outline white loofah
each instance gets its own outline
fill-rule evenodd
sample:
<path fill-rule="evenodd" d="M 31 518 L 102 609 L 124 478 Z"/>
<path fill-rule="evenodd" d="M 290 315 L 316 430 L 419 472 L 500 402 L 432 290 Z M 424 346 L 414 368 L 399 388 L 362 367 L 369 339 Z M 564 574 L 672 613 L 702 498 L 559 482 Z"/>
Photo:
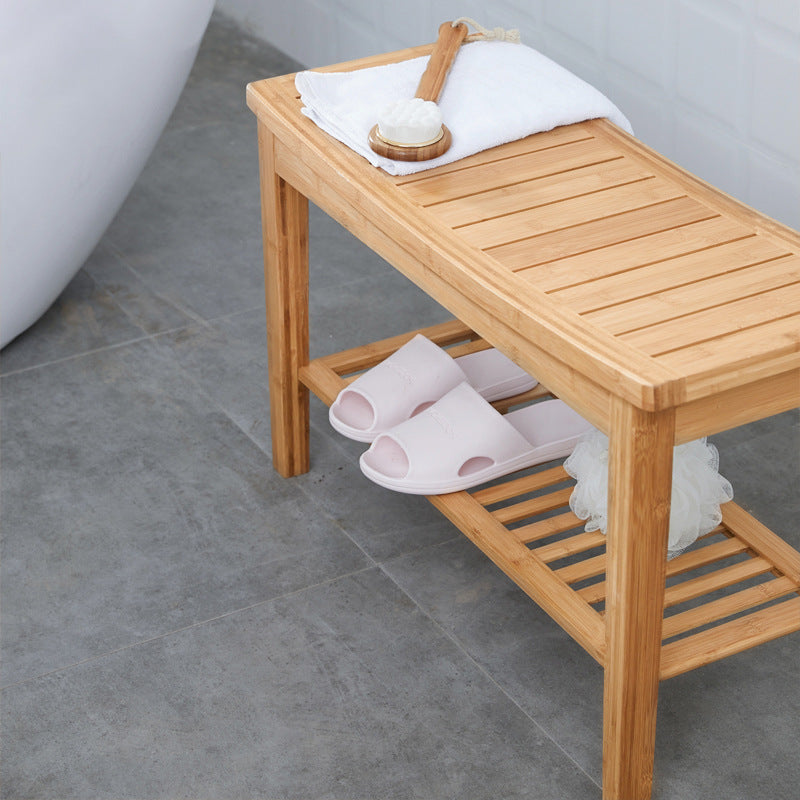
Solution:
<path fill-rule="evenodd" d="M 381 110 L 377 118 L 379 135 L 387 142 L 404 146 L 428 144 L 440 138 L 442 127 L 442 114 L 436 103 L 415 97 L 396 101 Z"/>
<path fill-rule="evenodd" d="M 718 472 L 718 454 L 716 448 L 704 439 L 699 439 L 674 448 L 671 505 L 668 545 L 668 557 L 675 557 L 699 537 L 713 530 L 721 521 L 720 504 L 733 499 L 732 485 Z M 564 468 L 577 482 L 570 499 L 570 507 L 577 516 L 587 521 L 585 530 L 606 532 L 608 511 L 607 504 L 608 480 L 608 438 L 597 430 L 584 435 L 564 464 Z"/>

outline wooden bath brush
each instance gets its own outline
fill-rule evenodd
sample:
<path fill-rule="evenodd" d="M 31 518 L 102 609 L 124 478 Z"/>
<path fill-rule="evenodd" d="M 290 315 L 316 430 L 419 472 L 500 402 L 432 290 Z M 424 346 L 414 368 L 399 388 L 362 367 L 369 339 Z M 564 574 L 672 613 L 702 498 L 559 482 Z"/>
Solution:
<path fill-rule="evenodd" d="M 436 104 L 458 51 L 468 32 L 467 27 L 462 21 L 455 25 L 449 21 L 439 26 L 438 37 L 426 69 L 421 78 L 414 98 L 400 100 L 385 108 L 378 116 L 378 121 L 369 134 L 369 143 L 372 150 L 380 155 L 394 160 L 421 161 L 433 159 L 446 152 L 452 141 L 452 134 L 442 122 L 441 112 Z"/>

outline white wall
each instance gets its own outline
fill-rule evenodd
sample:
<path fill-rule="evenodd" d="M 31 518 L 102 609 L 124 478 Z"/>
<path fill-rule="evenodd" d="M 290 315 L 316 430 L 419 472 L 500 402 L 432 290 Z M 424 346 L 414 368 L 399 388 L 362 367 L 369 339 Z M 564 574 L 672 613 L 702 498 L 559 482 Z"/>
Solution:
<path fill-rule="evenodd" d="M 487 27 L 518 27 L 524 43 L 536 48 L 606 93 L 627 115 L 640 139 L 735 197 L 800 230 L 800 0 L 398 0 L 216 0 L 219 9 L 305 65 L 314 67 L 432 41 L 441 21 L 469 15 Z"/>

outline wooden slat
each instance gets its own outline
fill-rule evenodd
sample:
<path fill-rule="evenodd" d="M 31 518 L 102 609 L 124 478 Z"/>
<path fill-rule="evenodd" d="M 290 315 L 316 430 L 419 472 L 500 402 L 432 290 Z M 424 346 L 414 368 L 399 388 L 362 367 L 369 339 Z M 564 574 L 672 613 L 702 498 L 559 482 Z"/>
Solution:
<path fill-rule="evenodd" d="M 392 182 L 405 191 L 409 189 L 414 192 L 412 186 L 453 173 L 460 173 L 473 168 L 491 163 L 500 166 L 505 160 L 537 151 L 542 151 L 580 141 L 592 141 L 595 137 L 580 126 L 561 126 L 550 131 L 536 134 L 483 151 L 451 163 L 409 175 L 391 177 Z M 428 190 L 422 189 L 422 195 Z"/>
<path fill-rule="evenodd" d="M 800 312 L 790 316 L 672 350 L 657 356 L 658 362 L 692 378 L 693 387 L 687 390 L 687 400 L 705 396 L 711 388 L 714 393 L 733 387 L 775 377 L 778 372 L 796 370 L 800 365 Z M 800 397 L 800 393 L 796 389 L 793 393 L 796 398 Z M 790 407 L 798 405 L 796 399 Z"/>
<path fill-rule="evenodd" d="M 572 512 L 568 512 L 550 517 L 522 526 L 513 529 L 513 533 L 520 542 L 529 543 L 576 528 L 584 522 Z"/>
<path fill-rule="evenodd" d="M 665 574 L 669 577 L 702 567 L 741 552 L 746 549 L 746 545 L 733 538 L 725 541 L 712 544 L 682 554 L 667 562 Z M 603 580 L 578 590 L 578 594 L 589 603 L 596 603 L 605 599 L 606 593 L 606 582 Z M 604 570 L 596 570 L 596 565 L 592 566 L 592 575 L 601 574 Z M 605 557 L 601 555 L 596 558 L 601 559 Z"/>
<path fill-rule="evenodd" d="M 630 164 L 622 158 L 611 160 L 501 187 L 484 190 L 468 196 L 430 206 L 431 210 L 445 223 L 453 227 L 459 227 L 492 217 L 536 207 L 644 179 L 651 176 L 639 166 Z"/>
<path fill-rule="evenodd" d="M 667 565 L 666 576 L 670 577 L 688 572 L 722 560 L 742 552 L 747 549 L 747 545 L 736 538 L 730 538 L 718 542 L 712 543 L 684 553 L 670 560 Z"/>
<path fill-rule="evenodd" d="M 800 281 L 800 257 L 791 256 L 760 264 L 646 296 L 584 315 L 586 319 L 614 333 L 624 333 L 707 309 L 712 306 L 733 301 L 743 297 L 755 295 Z"/>
<path fill-rule="evenodd" d="M 711 573 L 681 582 L 667 588 L 665 592 L 665 607 L 673 606 L 760 575 L 770 570 L 772 566 L 766 559 L 758 557 L 748 559 L 737 564 L 717 570 Z"/>
<path fill-rule="evenodd" d="M 690 198 L 683 197 L 646 208 L 622 213 L 611 221 L 607 219 L 592 221 L 575 227 L 543 234 L 489 249 L 488 254 L 507 267 L 513 270 L 525 269 L 546 262 L 601 248 L 679 226 L 719 216 Z"/>
<path fill-rule="evenodd" d="M 570 479 L 569 475 L 564 469 L 562 465 L 554 467 L 477 490 L 471 494 L 474 500 L 484 506 L 488 506 L 515 497 L 545 488 Z"/>
<path fill-rule="evenodd" d="M 526 392 L 512 397 L 494 401 L 490 404 L 501 413 L 504 413 L 514 406 L 536 399 L 543 398 L 553 398 L 554 396 L 549 389 L 541 384 L 538 384 Z"/>
<path fill-rule="evenodd" d="M 585 223 L 598 221 L 630 211 L 640 209 L 680 197 L 680 191 L 669 183 L 656 178 L 648 178 L 636 182 L 520 211 L 458 228 L 458 233 L 467 242 L 482 249 L 488 249 L 540 234 L 567 228 L 574 231 Z"/>
<path fill-rule="evenodd" d="M 663 624 L 662 637 L 667 639 L 758 606 L 777 598 L 798 591 L 798 586 L 789 578 L 782 576 L 731 594 L 689 610 L 666 617 Z"/>
<path fill-rule="evenodd" d="M 772 606 L 666 645 L 662 649 L 660 675 L 662 680 L 682 673 L 790 633 L 800 630 L 800 596 Z"/>
<path fill-rule="evenodd" d="M 750 548 L 771 562 L 783 573 L 789 577 L 796 583 L 800 584 L 800 553 L 733 501 L 722 505 L 723 524 L 741 540 L 747 543 Z"/>
<path fill-rule="evenodd" d="M 340 374 L 346 374 L 359 371 L 375 365 L 393 353 L 419 332 L 441 346 L 464 340 L 472 335 L 472 330 L 458 320 L 452 320 L 436 325 L 419 329 L 325 356 L 320 359 L 326 366 Z"/>
<path fill-rule="evenodd" d="M 319 359 L 315 359 L 299 370 L 299 380 L 325 403 L 330 406 L 336 398 L 344 385 L 343 379 Z"/>
<path fill-rule="evenodd" d="M 602 602 L 606 599 L 607 585 L 605 580 L 601 580 L 576 590 L 576 593 L 589 604 L 594 604 Z"/>
<path fill-rule="evenodd" d="M 586 122 L 585 127 L 598 137 L 618 144 L 622 152 L 654 169 L 660 174 L 684 188 L 689 196 L 694 197 L 700 202 L 720 210 L 723 214 L 739 221 L 757 231 L 760 235 L 788 246 L 792 252 L 800 253 L 800 233 L 768 217 L 738 201 L 690 172 L 682 168 L 606 119 L 597 118 Z"/>
<path fill-rule="evenodd" d="M 403 192 L 420 205 L 431 205 L 475 194 L 486 190 L 510 185 L 548 175 L 559 173 L 589 164 L 601 163 L 615 158 L 616 150 L 603 143 L 599 144 L 593 139 L 585 139 L 539 150 L 527 150 L 517 155 L 500 159 L 486 157 L 483 162 L 467 168 L 462 165 L 460 169 L 434 175 L 427 175 L 403 186 Z"/>
<path fill-rule="evenodd" d="M 575 288 L 577 293 L 589 281 L 597 282 L 598 290 L 607 303 L 617 300 L 620 287 L 615 284 L 615 278 L 631 269 L 655 266 L 653 278 L 665 271 L 660 266 L 663 262 L 692 253 L 698 253 L 725 243 L 748 238 L 756 239 L 752 231 L 725 217 L 715 217 L 683 224 L 589 251 L 539 264 L 533 268 L 521 270 L 518 274 L 544 291 L 551 292 Z M 604 278 L 609 281 L 608 291 L 599 281 Z M 624 294 L 618 299 L 628 299 Z M 702 255 L 698 260 L 702 263 Z"/>
<path fill-rule="evenodd" d="M 605 626 L 599 614 L 585 603 L 538 558 L 533 551 L 517 540 L 514 535 L 465 492 L 429 497 L 430 502 L 452 521 L 497 565 L 600 663 L 605 662 Z"/>
<path fill-rule="evenodd" d="M 658 323 L 618 337 L 650 355 L 657 355 L 711 339 L 720 338 L 726 334 L 774 322 L 777 317 L 789 317 L 792 313 L 800 315 L 800 282 L 748 297 L 713 308 L 693 313 L 666 322 Z"/>
<path fill-rule="evenodd" d="M 546 564 L 553 561 L 598 547 L 605 546 L 606 539 L 604 534 L 598 531 L 580 533 L 565 539 L 535 548 L 535 552 Z"/>
<path fill-rule="evenodd" d="M 475 339 L 458 343 L 451 346 L 446 346 L 447 353 L 454 359 L 464 355 L 484 351 L 491 348 L 490 344 L 484 340 L 477 338 Z"/>
<path fill-rule="evenodd" d="M 596 576 L 604 573 L 606 569 L 606 554 L 604 553 L 561 568 L 554 571 L 558 576 L 567 583 L 570 584 Z M 577 593 L 582 596 L 580 591 Z"/>
<path fill-rule="evenodd" d="M 567 505 L 574 487 L 569 487 L 560 490 L 497 509 L 491 513 L 495 519 L 504 524 L 532 517 Z"/>
<path fill-rule="evenodd" d="M 618 271 L 601 278 L 578 283 L 572 275 L 572 285 L 550 292 L 554 297 L 582 313 L 586 313 L 616 305 L 678 287 L 694 284 L 707 279 L 732 273 L 740 269 L 770 261 L 786 255 L 786 251 L 755 236 L 751 236 L 675 257 L 648 264 L 655 251 L 648 251 L 643 244 L 639 257 L 646 266 Z M 618 264 L 609 268 L 618 270 Z"/>

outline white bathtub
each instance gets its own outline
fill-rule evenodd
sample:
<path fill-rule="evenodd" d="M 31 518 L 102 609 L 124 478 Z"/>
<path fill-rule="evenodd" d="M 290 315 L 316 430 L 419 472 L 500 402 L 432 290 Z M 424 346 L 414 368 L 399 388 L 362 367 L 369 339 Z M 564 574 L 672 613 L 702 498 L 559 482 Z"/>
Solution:
<path fill-rule="evenodd" d="M 175 105 L 193 63 L 215 0 L 4 0 L 0 5 L 0 348 L 31 325 L 48 308 L 88 257 L 135 182 Z"/>

